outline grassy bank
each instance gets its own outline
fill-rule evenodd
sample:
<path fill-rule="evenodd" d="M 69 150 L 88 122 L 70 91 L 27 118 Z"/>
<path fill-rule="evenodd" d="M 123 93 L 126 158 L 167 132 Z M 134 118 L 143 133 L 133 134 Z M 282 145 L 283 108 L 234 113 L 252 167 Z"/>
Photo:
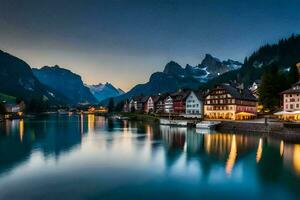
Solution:
<path fill-rule="evenodd" d="M 150 121 L 158 121 L 159 119 L 159 118 L 153 115 L 138 113 L 119 113 L 121 116 L 126 117 L 127 117 L 132 120 Z"/>

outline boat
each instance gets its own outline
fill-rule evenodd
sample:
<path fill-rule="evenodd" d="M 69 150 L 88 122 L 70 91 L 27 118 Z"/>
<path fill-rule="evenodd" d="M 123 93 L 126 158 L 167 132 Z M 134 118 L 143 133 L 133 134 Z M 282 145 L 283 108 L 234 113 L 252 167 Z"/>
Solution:
<path fill-rule="evenodd" d="M 61 109 L 60 109 L 56 112 L 60 115 L 67 115 L 68 113 L 68 111 Z"/>
<path fill-rule="evenodd" d="M 201 122 L 196 124 L 196 129 L 214 129 L 219 123 L 220 125 L 220 122 L 214 121 L 203 121 Z"/>
<path fill-rule="evenodd" d="M 164 119 L 160 119 L 160 123 L 161 125 L 165 125 L 180 126 L 187 126 L 187 121 L 181 120 L 174 120 Z"/>
<path fill-rule="evenodd" d="M 203 130 L 203 128 L 199 129 L 201 128 L 196 128 L 196 133 L 201 134 L 208 134 L 215 133 L 215 130 L 213 129 L 204 128 Z"/>

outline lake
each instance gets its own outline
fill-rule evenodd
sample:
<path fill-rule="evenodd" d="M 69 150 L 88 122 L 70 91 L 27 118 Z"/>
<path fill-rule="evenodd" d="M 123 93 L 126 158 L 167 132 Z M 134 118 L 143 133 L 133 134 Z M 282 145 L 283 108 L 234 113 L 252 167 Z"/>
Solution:
<path fill-rule="evenodd" d="M 17 199 L 152 199 L 295 199 L 300 196 L 300 144 L 289 144 L 282 141 L 269 138 L 264 138 L 257 134 L 239 134 L 219 133 L 205 134 L 199 133 L 194 129 L 177 127 L 161 126 L 157 124 L 138 121 L 116 120 L 109 120 L 102 117 L 91 115 L 80 115 L 64 116 L 51 115 L 34 119 L 6 121 L 0 125 L 0 199 L 12 200 Z"/>

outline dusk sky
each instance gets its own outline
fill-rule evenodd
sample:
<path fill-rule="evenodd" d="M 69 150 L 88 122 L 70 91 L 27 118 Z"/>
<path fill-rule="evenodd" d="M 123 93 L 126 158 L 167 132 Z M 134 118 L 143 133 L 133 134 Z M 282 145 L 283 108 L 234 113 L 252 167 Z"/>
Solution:
<path fill-rule="evenodd" d="M 300 30 L 300 0 L 281 1 L 277 0 L 264 0 L 238 1 L 224 0 L 190 1 L 184 0 L 180 1 L 130 0 L 108 1 L 84 0 L 80 1 L 72 0 L 0 0 L 0 49 L 10 53 L 24 60 L 33 67 L 59 65 L 81 75 L 84 81 L 89 84 L 95 84 L 101 82 L 109 82 L 127 91 L 136 84 L 148 81 L 150 75 L 156 71 L 161 71 L 168 61 L 173 60 L 184 66 L 188 63 L 194 65 L 199 64 L 207 52 L 221 59 L 233 59 L 241 61 L 260 46 L 268 42 L 274 42 L 283 37 L 287 37 L 293 33 L 298 34 Z"/>

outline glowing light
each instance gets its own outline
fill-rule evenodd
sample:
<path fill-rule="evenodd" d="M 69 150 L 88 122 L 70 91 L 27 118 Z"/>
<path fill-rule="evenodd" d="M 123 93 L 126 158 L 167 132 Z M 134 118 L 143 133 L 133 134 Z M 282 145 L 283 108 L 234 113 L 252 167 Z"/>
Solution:
<path fill-rule="evenodd" d="M 258 147 L 256 155 L 256 160 L 257 164 L 261 159 L 262 157 L 263 145 L 263 141 L 261 137 L 259 140 L 259 142 Z"/>
<path fill-rule="evenodd" d="M 236 137 L 237 136 L 233 135 L 232 139 L 230 152 L 226 163 L 226 167 L 225 170 L 227 174 L 231 174 L 232 170 L 236 160 L 237 154 L 237 152 Z"/>

